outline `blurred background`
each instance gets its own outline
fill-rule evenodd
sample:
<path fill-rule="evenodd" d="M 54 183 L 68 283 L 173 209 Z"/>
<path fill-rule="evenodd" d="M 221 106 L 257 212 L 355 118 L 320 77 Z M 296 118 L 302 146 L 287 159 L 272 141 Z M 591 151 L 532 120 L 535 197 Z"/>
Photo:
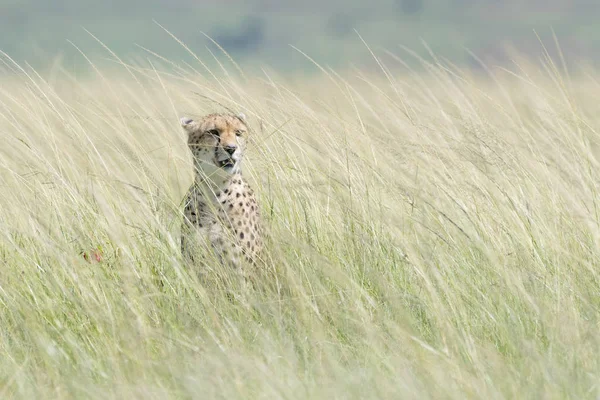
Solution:
<path fill-rule="evenodd" d="M 210 51 L 217 50 L 201 32 L 213 38 L 247 68 L 267 65 L 291 73 L 314 68 L 292 45 L 306 53 L 320 63 L 337 69 L 351 66 L 368 67 L 373 65 L 369 52 L 355 31 L 380 55 L 385 50 L 411 62 L 403 46 L 428 58 L 428 48 L 437 55 L 459 65 L 479 68 L 469 50 L 488 63 L 501 64 L 509 62 L 513 50 L 537 57 L 541 54 L 540 40 L 554 50 L 553 31 L 568 59 L 585 59 L 592 62 L 600 57 L 600 0 L 305 0 L 301 1 L 283 0 L 106 0 L 93 2 L 85 0 L 0 0 L 0 49 L 19 62 L 25 61 L 38 68 L 46 66 L 58 59 L 74 69 L 86 63 L 69 42 L 69 39 L 91 57 L 109 57 L 107 53 L 84 29 L 96 36 L 120 56 L 142 60 L 150 56 L 140 48 L 145 47 L 173 61 L 193 60 L 155 21 L 170 31 L 204 59 L 211 60 Z"/>

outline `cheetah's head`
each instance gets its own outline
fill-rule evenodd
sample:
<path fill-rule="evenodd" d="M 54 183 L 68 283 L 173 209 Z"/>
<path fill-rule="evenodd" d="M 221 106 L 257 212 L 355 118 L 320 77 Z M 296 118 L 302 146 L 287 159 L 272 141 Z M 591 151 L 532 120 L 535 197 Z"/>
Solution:
<path fill-rule="evenodd" d="M 247 127 L 244 115 L 218 114 L 210 114 L 197 121 L 186 117 L 180 118 L 181 125 L 188 134 L 188 145 L 193 155 L 196 169 L 210 177 L 214 176 L 223 177 L 241 172 L 241 162 L 246 143 Z"/>

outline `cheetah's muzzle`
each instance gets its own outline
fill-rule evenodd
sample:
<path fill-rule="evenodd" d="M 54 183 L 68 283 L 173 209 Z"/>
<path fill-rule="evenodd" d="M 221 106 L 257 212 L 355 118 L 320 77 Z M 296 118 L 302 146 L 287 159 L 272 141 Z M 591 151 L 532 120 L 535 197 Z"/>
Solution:
<path fill-rule="evenodd" d="M 231 158 L 226 158 L 228 159 L 221 160 L 217 160 L 218 166 L 221 168 L 227 169 L 232 168 L 235 166 L 235 161 Z"/>

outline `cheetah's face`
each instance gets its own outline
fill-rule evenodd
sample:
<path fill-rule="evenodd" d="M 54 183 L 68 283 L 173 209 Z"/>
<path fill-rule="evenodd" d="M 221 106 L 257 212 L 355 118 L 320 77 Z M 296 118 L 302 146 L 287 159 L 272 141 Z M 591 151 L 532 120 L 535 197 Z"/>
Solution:
<path fill-rule="evenodd" d="M 188 145 L 193 154 L 195 166 L 209 176 L 214 174 L 221 176 L 239 173 L 241 169 L 241 161 L 245 149 L 247 129 L 244 115 L 211 114 L 198 121 L 185 117 L 181 118 L 181 125 L 188 134 Z"/>

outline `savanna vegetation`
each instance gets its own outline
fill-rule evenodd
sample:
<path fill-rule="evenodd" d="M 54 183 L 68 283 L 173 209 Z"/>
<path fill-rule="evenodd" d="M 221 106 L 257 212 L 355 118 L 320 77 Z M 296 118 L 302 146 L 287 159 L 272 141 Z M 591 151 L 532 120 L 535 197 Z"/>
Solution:
<path fill-rule="evenodd" d="M 419 72 L 411 72 L 398 58 L 374 72 L 322 70 L 316 78 L 290 80 L 269 72 L 252 75 L 223 55 L 218 69 L 206 70 L 202 59 L 183 65 L 153 56 L 146 64 L 115 61 L 119 68 L 101 69 L 90 58 L 88 76 L 79 79 L 58 66 L 48 76 L 4 57 L 0 88 L 0 381 L 1 398 L 284 398 L 288 399 L 331 398 L 596 398 L 600 373 L 599 348 L 599 136 L 598 101 L 600 86 L 592 71 L 571 75 L 550 60 L 473 74 L 446 63 L 423 61 Z M 181 115 L 196 116 L 227 109 L 246 113 L 252 132 L 244 171 L 258 194 L 269 237 L 252 286 L 244 290 L 211 258 L 196 266 L 184 263 L 179 250 L 180 202 L 192 179 L 192 164 L 178 120 Z M 198 280 L 198 269 L 212 272 L 213 284 Z"/>

